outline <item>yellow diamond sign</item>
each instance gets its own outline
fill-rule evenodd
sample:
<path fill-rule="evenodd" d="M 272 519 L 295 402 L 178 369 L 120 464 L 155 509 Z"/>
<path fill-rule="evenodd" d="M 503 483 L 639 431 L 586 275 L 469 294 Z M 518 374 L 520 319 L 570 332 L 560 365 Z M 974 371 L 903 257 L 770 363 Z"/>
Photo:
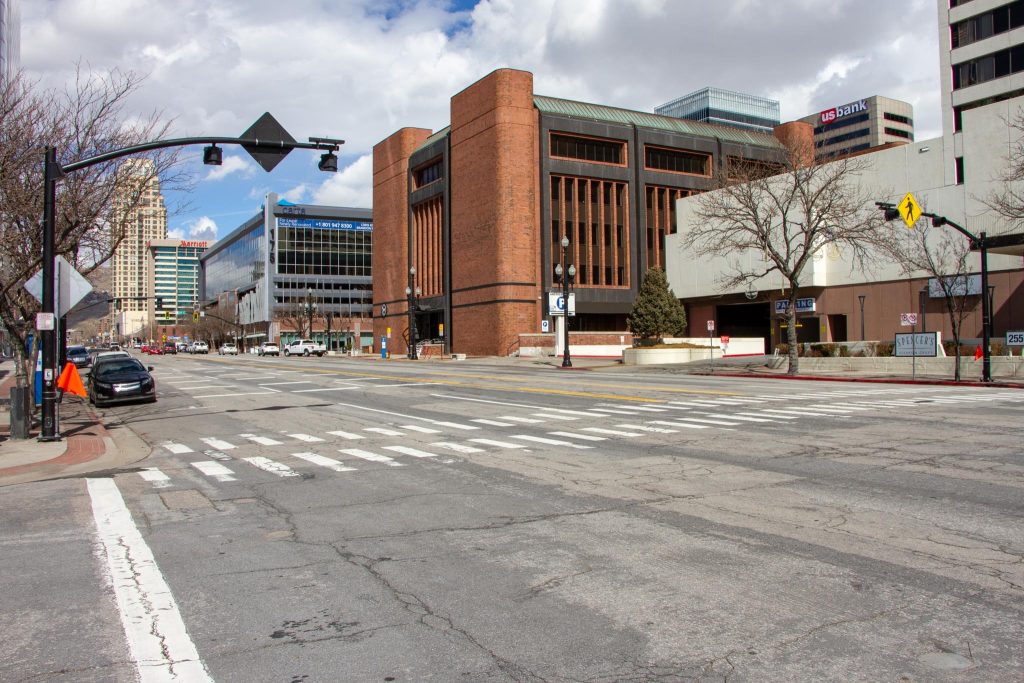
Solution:
<path fill-rule="evenodd" d="M 909 229 L 913 229 L 914 224 L 922 214 L 922 209 L 912 194 L 908 192 L 898 205 L 897 208 L 904 221 Z"/>

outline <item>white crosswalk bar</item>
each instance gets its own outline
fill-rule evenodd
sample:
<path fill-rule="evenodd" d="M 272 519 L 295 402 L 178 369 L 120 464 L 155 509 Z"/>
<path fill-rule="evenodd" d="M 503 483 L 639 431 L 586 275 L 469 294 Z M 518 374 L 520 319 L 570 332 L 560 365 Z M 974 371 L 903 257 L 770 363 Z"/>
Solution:
<path fill-rule="evenodd" d="M 430 445 L 462 453 L 474 453 L 485 452 L 481 449 L 452 442 L 435 442 Z"/>
<path fill-rule="evenodd" d="M 369 427 L 364 429 L 364 431 L 372 432 L 380 434 L 387 436 L 401 436 L 404 434 L 402 432 L 385 428 L 375 427 Z"/>
<path fill-rule="evenodd" d="M 549 435 L 556 436 L 562 436 L 568 438 L 573 438 L 591 441 L 602 441 L 607 440 L 606 437 L 581 434 L 571 432 L 559 431 L 548 432 Z"/>
<path fill-rule="evenodd" d="M 166 442 L 160 445 L 171 453 L 178 454 L 184 454 L 194 452 L 193 449 L 186 445 L 172 442 Z"/>
<path fill-rule="evenodd" d="M 245 461 L 260 469 L 274 474 L 281 477 L 295 477 L 301 475 L 284 464 L 259 456 L 241 458 Z"/>
<path fill-rule="evenodd" d="M 599 434 L 605 434 L 613 436 L 630 437 L 638 437 L 642 435 L 640 433 L 593 427 L 582 428 L 584 431 L 593 432 Z"/>
<path fill-rule="evenodd" d="M 417 432 L 427 434 L 436 434 L 441 432 L 435 429 L 420 426 L 416 425 L 401 425 L 400 427 L 403 429 Z"/>
<path fill-rule="evenodd" d="M 219 439 L 210 437 L 199 438 L 203 442 L 215 449 L 224 450 L 230 450 L 235 448 L 235 445 Z"/>
<path fill-rule="evenodd" d="M 170 478 L 157 468 L 153 467 L 142 469 L 138 474 L 141 478 L 151 483 L 158 488 L 162 488 L 170 486 Z"/>
<path fill-rule="evenodd" d="M 479 418 L 471 420 L 474 422 L 491 426 L 504 427 L 509 427 L 514 426 L 512 423 L 496 421 L 494 420 Z"/>
<path fill-rule="evenodd" d="M 566 446 L 578 449 L 589 449 L 593 447 L 562 440 L 551 439 L 529 435 L 510 435 L 510 438 L 539 443 L 550 445 Z"/>
<path fill-rule="evenodd" d="M 430 458 L 437 457 L 437 454 L 410 447 L 398 445 L 400 446 L 384 446 L 385 449 L 393 451 L 414 457 L 421 458 Z"/>
<path fill-rule="evenodd" d="M 311 452 L 297 452 L 290 454 L 294 457 L 304 460 L 313 464 L 327 468 L 337 472 L 356 471 L 357 468 L 349 467 L 337 460 Z"/>
<path fill-rule="evenodd" d="M 468 440 L 474 443 L 478 443 L 484 445 L 493 446 L 498 448 L 517 449 L 524 448 L 524 446 L 520 444 L 516 444 L 502 441 L 483 438 L 475 438 Z"/>
<path fill-rule="evenodd" d="M 627 429 L 634 429 L 646 432 L 667 434 L 670 433 L 677 433 L 678 430 L 659 427 L 654 427 L 643 425 L 620 424 L 615 426 Z"/>
<path fill-rule="evenodd" d="M 652 421 L 653 424 L 694 429 L 704 429 L 708 428 L 706 424 L 691 424 L 694 423 L 708 423 L 720 425 L 734 425 L 738 423 L 729 423 L 725 422 L 692 418 L 674 418 L 674 421 Z"/>
<path fill-rule="evenodd" d="M 309 443 L 319 442 L 323 442 L 324 439 L 314 436 L 307 434 L 295 433 L 286 435 L 297 440 Z"/>
<path fill-rule="evenodd" d="M 281 445 L 282 442 L 276 440 L 268 437 L 265 437 L 252 434 L 239 434 L 240 437 L 247 439 L 261 445 L 272 446 L 277 445 Z"/>
<path fill-rule="evenodd" d="M 373 462 L 382 463 L 394 467 L 405 466 L 395 461 L 390 457 L 359 449 L 340 449 L 339 452 Z"/>
<path fill-rule="evenodd" d="M 361 435 L 355 434 L 349 432 L 341 431 L 329 431 L 328 434 L 341 437 L 350 440 L 356 440 L 365 438 Z"/>
<path fill-rule="evenodd" d="M 479 429 L 478 427 L 464 424 L 451 422 L 441 421 L 433 421 L 432 424 L 464 430 L 475 430 Z"/>
<path fill-rule="evenodd" d="M 203 461 L 199 462 L 192 462 L 191 465 L 205 475 L 222 482 L 236 481 L 234 474 L 231 470 L 219 463 L 214 461 Z"/>
<path fill-rule="evenodd" d="M 737 420 L 764 423 L 772 422 L 775 420 L 766 418 L 743 417 L 731 414 L 718 414 L 706 413 L 709 417 L 727 420 Z"/>

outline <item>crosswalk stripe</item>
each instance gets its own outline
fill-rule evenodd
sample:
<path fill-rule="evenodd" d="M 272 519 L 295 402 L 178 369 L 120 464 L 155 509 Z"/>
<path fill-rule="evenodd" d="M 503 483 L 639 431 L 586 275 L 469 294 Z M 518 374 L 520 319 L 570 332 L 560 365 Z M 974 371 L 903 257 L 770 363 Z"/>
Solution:
<path fill-rule="evenodd" d="M 552 413 L 532 413 L 533 416 L 542 418 L 547 419 L 559 420 L 564 421 L 572 421 L 578 419 L 577 417 Z"/>
<path fill-rule="evenodd" d="M 258 444 L 268 446 L 281 445 L 282 442 L 276 440 L 268 437 L 265 437 L 252 434 L 239 434 L 240 438 L 245 438 Z"/>
<path fill-rule="evenodd" d="M 560 431 L 547 432 L 549 435 L 580 439 L 590 441 L 602 441 L 607 440 L 606 437 L 588 435 L 570 432 Z"/>
<path fill-rule="evenodd" d="M 465 445 L 452 442 L 434 442 L 430 444 L 433 446 L 444 448 L 458 452 L 465 453 L 474 453 L 485 452 L 481 449 Z"/>
<path fill-rule="evenodd" d="M 441 432 L 438 430 L 429 428 L 416 425 L 401 425 L 402 429 L 428 434 L 436 434 Z"/>
<path fill-rule="evenodd" d="M 642 425 L 621 424 L 615 426 L 627 429 L 637 429 L 645 432 L 660 433 L 677 433 L 678 430 Z"/>
<path fill-rule="evenodd" d="M 241 459 L 260 469 L 274 474 L 281 477 L 290 477 L 301 476 L 286 465 L 261 456 L 255 456 L 253 457 L 246 457 Z"/>
<path fill-rule="evenodd" d="M 193 462 L 190 464 L 205 475 L 222 482 L 236 481 L 234 474 L 231 470 L 218 462 L 212 461 L 202 461 L 198 462 Z"/>
<path fill-rule="evenodd" d="M 476 430 L 480 428 L 474 426 L 451 422 L 441 421 L 433 421 L 432 424 L 449 427 L 457 429 L 466 430 Z"/>
<path fill-rule="evenodd" d="M 566 446 L 578 449 L 589 449 L 593 447 L 562 440 L 551 439 L 529 435 L 510 435 L 510 438 L 546 444 L 551 445 Z"/>
<path fill-rule="evenodd" d="M 364 431 L 372 432 L 381 434 L 387 436 L 402 436 L 403 433 L 398 431 L 385 428 L 375 427 L 369 427 L 364 429 Z"/>
<path fill-rule="evenodd" d="M 693 429 L 703 429 L 707 428 L 707 424 L 713 424 L 721 426 L 734 426 L 739 423 L 734 423 L 723 421 L 710 420 L 697 418 L 687 418 L 682 417 L 678 418 L 673 418 L 673 421 L 653 421 L 654 424 L 677 427 L 683 427 Z"/>
<path fill-rule="evenodd" d="M 631 437 L 637 437 L 642 435 L 640 433 L 593 427 L 582 428 L 584 431 L 593 432 L 599 434 L 606 434 L 614 436 Z"/>
<path fill-rule="evenodd" d="M 491 426 L 506 427 L 515 426 L 511 423 L 479 418 L 471 420 L 474 422 Z"/>
<path fill-rule="evenodd" d="M 627 410 L 603 408 L 593 408 L 588 410 L 591 414 L 606 415 L 612 414 L 617 415 L 637 415 L 639 411 L 631 410 Z"/>
<path fill-rule="evenodd" d="M 389 466 L 395 467 L 404 466 L 403 464 L 395 461 L 390 457 L 359 449 L 340 449 L 339 452 L 373 462 L 383 463 Z"/>
<path fill-rule="evenodd" d="M 437 454 L 410 447 L 398 445 L 400 446 L 384 446 L 385 449 L 390 450 L 419 458 L 428 458 L 437 457 Z"/>
<path fill-rule="evenodd" d="M 290 454 L 294 457 L 304 460 L 313 464 L 327 468 L 337 472 L 356 471 L 356 468 L 346 466 L 339 461 L 331 458 L 314 453 L 306 452 L 297 452 Z"/>
<path fill-rule="evenodd" d="M 517 449 L 524 448 L 524 446 L 520 444 L 516 444 L 502 441 L 483 438 L 468 439 L 474 443 L 479 443 L 485 445 L 494 446 L 500 448 Z"/>
<path fill-rule="evenodd" d="M 219 439 L 210 437 L 199 438 L 203 442 L 215 449 L 224 450 L 230 450 L 235 448 L 235 445 Z"/>
<path fill-rule="evenodd" d="M 627 408 L 620 407 L 619 409 L 623 409 L 632 412 L 665 412 L 667 411 L 663 408 L 651 406 L 642 406 L 632 405 Z M 597 408 L 594 410 L 602 410 L 601 408 Z"/>
<path fill-rule="evenodd" d="M 193 449 L 186 445 L 173 442 L 166 442 L 160 445 L 171 453 L 178 454 L 184 454 L 194 452 Z"/>
<path fill-rule="evenodd" d="M 329 431 L 328 434 L 341 437 L 346 439 L 353 440 L 363 439 L 364 437 L 362 435 L 354 434 L 349 432 L 341 431 Z"/>
<path fill-rule="evenodd" d="M 593 414 L 589 412 L 576 410 L 557 408 L 552 407 L 550 408 L 545 408 L 546 411 L 551 412 L 555 412 L 569 415 L 573 415 L 589 417 L 593 417 Z"/>
<path fill-rule="evenodd" d="M 774 414 L 778 413 L 786 415 L 809 416 L 813 417 L 834 416 L 833 414 L 822 412 L 816 412 L 799 409 L 764 409 L 760 412 Z"/>
<path fill-rule="evenodd" d="M 813 410 L 841 410 L 849 412 L 854 412 L 870 410 L 869 408 L 856 406 L 851 406 L 841 407 L 837 404 L 825 405 L 818 404 L 814 405 L 806 406 Z"/>
<path fill-rule="evenodd" d="M 794 415 L 790 415 L 774 414 L 766 415 L 763 413 L 768 411 L 763 411 L 758 413 L 740 412 L 736 413 L 737 419 L 741 416 L 745 416 L 777 419 L 790 420 L 795 420 L 800 418 Z"/>
<path fill-rule="evenodd" d="M 151 482 L 156 488 L 162 488 L 170 486 L 170 478 L 157 468 L 153 467 L 146 468 L 138 472 L 139 476 L 146 481 Z"/>
<path fill-rule="evenodd" d="M 323 439 L 312 435 L 297 433 L 292 434 L 286 434 L 288 436 L 307 443 L 322 442 L 325 440 Z"/>
<path fill-rule="evenodd" d="M 538 424 L 544 422 L 541 420 L 530 418 L 514 416 L 502 416 L 498 419 L 505 420 L 510 420 L 517 423 L 530 424 Z"/>
<path fill-rule="evenodd" d="M 767 422 L 772 422 L 775 420 L 766 418 L 745 417 L 729 414 L 730 415 L 722 414 L 705 413 L 711 417 L 728 420 L 738 420 L 762 423 Z"/>

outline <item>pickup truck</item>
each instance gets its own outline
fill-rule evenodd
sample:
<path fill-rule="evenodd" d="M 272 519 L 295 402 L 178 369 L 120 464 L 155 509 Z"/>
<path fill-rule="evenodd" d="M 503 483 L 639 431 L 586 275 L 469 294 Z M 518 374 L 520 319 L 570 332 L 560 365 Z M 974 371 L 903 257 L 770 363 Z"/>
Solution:
<path fill-rule="evenodd" d="M 325 346 L 308 339 L 295 340 L 289 343 L 282 349 L 285 356 L 298 355 L 306 356 L 313 355 L 321 357 L 327 352 Z"/>

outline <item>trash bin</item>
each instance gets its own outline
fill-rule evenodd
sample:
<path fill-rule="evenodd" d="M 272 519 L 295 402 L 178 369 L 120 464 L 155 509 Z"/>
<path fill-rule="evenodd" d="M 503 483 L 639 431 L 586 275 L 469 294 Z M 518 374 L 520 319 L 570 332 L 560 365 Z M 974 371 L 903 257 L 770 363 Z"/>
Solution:
<path fill-rule="evenodd" d="M 10 394 L 10 438 L 15 439 L 28 439 L 30 436 L 31 414 L 30 396 L 28 387 L 16 387 L 11 387 Z"/>

